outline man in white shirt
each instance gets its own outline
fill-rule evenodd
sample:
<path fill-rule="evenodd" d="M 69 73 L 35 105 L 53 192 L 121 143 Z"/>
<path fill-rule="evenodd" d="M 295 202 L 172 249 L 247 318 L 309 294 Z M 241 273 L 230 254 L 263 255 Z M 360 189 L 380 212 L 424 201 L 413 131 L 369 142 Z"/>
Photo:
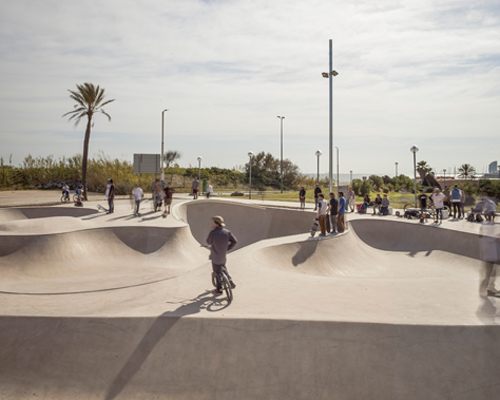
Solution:
<path fill-rule="evenodd" d="M 134 211 L 134 214 L 139 214 L 140 203 L 142 199 L 143 195 L 143 191 L 141 187 L 137 184 L 136 183 L 133 193 L 136 205 L 136 207 Z"/>
<path fill-rule="evenodd" d="M 326 220 L 327 216 L 328 204 L 326 200 L 324 200 L 324 196 L 321 192 L 318 195 L 318 213 L 317 218 L 319 219 L 319 223 L 321 231 L 321 234 L 318 236 L 326 236 Z"/>
<path fill-rule="evenodd" d="M 436 217 L 435 222 L 437 223 L 439 219 L 442 221 L 442 210 L 444 206 L 444 202 L 447 197 L 436 188 L 431 196 L 431 198 L 434 204 L 436 211 Z"/>
<path fill-rule="evenodd" d="M 350 186 L 349 189 L 347 193 L 347 199 L 348 201 L 347 208 L 351 210 L 351 212 L 354 212 L 355 206 L 356 195 L 352 188 Z"/>

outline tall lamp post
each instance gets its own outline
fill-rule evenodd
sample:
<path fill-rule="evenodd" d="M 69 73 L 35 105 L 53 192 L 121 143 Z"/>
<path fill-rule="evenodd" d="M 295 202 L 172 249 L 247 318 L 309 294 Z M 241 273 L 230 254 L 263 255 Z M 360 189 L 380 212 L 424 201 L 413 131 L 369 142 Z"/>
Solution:
<path fill-rule="evenodd" d="M 416 170 L 416 154 L 419 150 L 419 148 L 415 145 L 413 145 L 410 149 L 410 150 L 413 154 L 414 180 L 414 194 L 415 204 L 415 208 L 417 208 L 417 189 Z"/>
<path fill-rule="evenodd" d="M 395 175 L 397 178 L 398 174 L 398 162 L 395 162 Z"/>
<path fill-rule="evenodd" d="M 445 185 L 446 179 L 446 174 L 445 176 L 446 172 L 446 169 L 443 169 L 443 190 Z"/>
<path fill-rule="evenodd" d="M 199 156 L 198 155 L 197 160 L 199 163 L 199 175 L 198 180 L 200 183 L 201 179 L 201 166 L 202 158 L 203 157 Z"/>
<path fill-rule="evenodd" d="M 283 121 L 285 117 L 283 116 L 278 116 L 276 117 L 280 119 L 280 127 L 281 147 L 281 162 L 280 166 L 281 182 L 281 193 L 283 193 Z"/>
<path fill-rule="evenodd" d="M 251 179 L 252 169 L 252 158 L 254 155 L 254 154 L 251 150 L 249 153 L 248 151 L 249 161 L 249 199 L 251 199 L 251 193 L 252 183 Z"/>
<path fill-rule="evenodd" d="M 333 162 L 333 128 L 332 95 L 332 76 L 337 76 L 338 72 L 332 69 L 332 41 L 330 38 L 329 43 L 329 72 L 323 72 L 322 75 L 325 78 L 329 78 L 329 189 L 332 193 L 332 184 L 333 176 L 332 178 Z"/>
<path fill-rule="evenodd" d="M 161 182 L 165 181 L 164 180 L 164 160 L 165 162 L 164 155 L 164 113 L 169 110 L 167 109 L 166 109 L 162 111 L 162 131 L 161 150 L 161 163 L 162 167 L 161 172 Z"/>
<path fill-rule="evenodd" d="M 350 174 L 350 184 L 352 184 L 352 175 L 353 171 L 351 169 Z"/>
<path fill-rule="evenodd" d="M 315 153 L 315 154 L 317 157 L 317 184 L 319 184 L 319 166 L 320 158 L 322 154 L 323 153 L 319 150 L 318 149 Z"/>
<path fill-rule="evenodd" d="M 337 153 L 336 152 L 337 156 L 337 198 L 338 200 L 339 192 L 339 183 L 340 185 L 339 176 L 339 149 L 340 148 L 336 147 Z"/>

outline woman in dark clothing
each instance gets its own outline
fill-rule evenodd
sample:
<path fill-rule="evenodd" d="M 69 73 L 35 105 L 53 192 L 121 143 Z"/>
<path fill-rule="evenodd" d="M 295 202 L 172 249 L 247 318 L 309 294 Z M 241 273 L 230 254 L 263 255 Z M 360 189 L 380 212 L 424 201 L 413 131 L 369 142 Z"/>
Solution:
<path fill-rule="evenodd" d="M 367 209 L 370 204 L 370 198 L 368 194 L 365 194 L 364 199 L 364 201 L 361 208 L 363 211 L 361 212 L 366 213 L 367 211 Z"/>

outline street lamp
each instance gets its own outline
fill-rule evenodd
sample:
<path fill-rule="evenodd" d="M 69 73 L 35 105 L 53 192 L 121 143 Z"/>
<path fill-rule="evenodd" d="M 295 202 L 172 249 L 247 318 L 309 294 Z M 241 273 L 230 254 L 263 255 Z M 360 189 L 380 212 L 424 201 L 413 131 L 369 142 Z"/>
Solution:
<path fill-rule="evenodd" d="M 333 127 L 332 104 L 332 76 L 337 76 L 338 72 L 332 69 L 332 41 L 330 38 L 329 43 L 329 72 L 323 72 L 322 76 L 329 79 L 329 189 L 332 193 L 332 186 L 333 152 Z"/>
<path fill-rule="evenodd" d="M 252 163 L 252 158 L 254 155 L 254 154 L 251 150 L 249 153 L 248 151 L 249 161 L 249 199 L 251 199 L 251 188 L 252 186 L 251 181 Z"/>
<path fill-rule="evenodd" d="M 281 134 L 280 133 L 281 139 L 281 168 L 280 166 L 281 172 L 281 193 L 283 193 L 283 119 L 286 117 L 282 116 L 278 116 L 276 117 L 280 119 L 280 126 L 281 126 L 280 130 Z"/>
<path fill-rule="evenodd" d="M 315 154 L 317 157 L 317 184 L 319 184 L 319 164 L 320 158 L 322 154 L 323 153 L 319 150 L 318 149 L 315 153 Z"/>
<path fill-rule="evenodd" d="M 397 178 L 398 174 L 398 162 L 395 162 L 395 175 Z"/>
<path fill-rule="evenodd" d="M 162 167 L 161 172 L 161 182 L 165 181 L 164 180 L 164 136 L 164 113 L 169 110 L 167 109 L 166 109 L 162 111 L 162 132 L 161 151 L 161 163 Z"/>
<path fill-rule="evenodd" d="M 415 145 L 413 145 L 410 149 L 410 150 L 413 154 L 414 172 L 414 188 L 415 208 L 417 208 L 417 190 L 416 171 L 416 154 L 419 150 L 419 148 Z"/>
<path fill-rule="evenodd" d="M 446 175 L 446 169 L 443 169 L 443 190 L 445 186 L 446 177 L 445 173 Z"/>
<path fill-rule="evenodd" d="M 350 182 L 352 185 L 352 175 L 353 171 L 351 169 L 350 174 Z"/>
<path fill-rule="evenodd" d="M 339 195 L 339 183 L 340 185 L 339 178 L 339 149 L 340 148 L 336 147 L 337 153 L 337 199 Z"/>
<path fill-rule="evenodd" d="M 203 160 L 201 156 L 199 156 L 198 155 L 197 160 L 199 163 L 199 175 L 198 180 L 200 183 L 201 179 L 201 164 L 202 160 Z"/>

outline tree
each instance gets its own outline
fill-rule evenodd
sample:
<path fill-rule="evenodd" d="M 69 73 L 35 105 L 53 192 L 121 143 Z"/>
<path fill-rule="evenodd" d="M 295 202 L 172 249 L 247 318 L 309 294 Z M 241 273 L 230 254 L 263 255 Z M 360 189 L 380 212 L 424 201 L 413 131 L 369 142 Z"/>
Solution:
<path fill-rule="evenodd" d="M 70 115 L 69 121 L 75 119 L 75 126 L 77 126 L 81 119 L 87 117 L 87 123 L 84 140 L 82 164 L 82 183 L 85 188 L 84 196 L 87 201 L 87 171 L 88 153 L 91 130 L 94 124 L 93 119 L 95 113 L 101 113 L 107 116 L 109 121 L 111 121 L 110 115 L 105 112 L 103 108 L 106 105 L 114 101 L 114 99 L 112 100 L 104 101 L 104 93 L 105 89 L 97 87 L 90 83 L 85 83 L 82 85 L 77 85 L 77 91 L 67 90 L 71 93 L 70 98 L 77 102 L 74 106 L 74 110 L 63 115 L 63 117 Z"/>
<path fill-rule="evenodd" d="M 432 168 L 426 163 L 428 162 L 421 160 L 423 161 L 418 162 L 416 168 L 417 172 L 420 176 L 422 182 L 424 181 L 427 174 L 431 173 L 433 174 Z"/>
<path fill-rule="evenodd" d="M 468 178 L 473 179 L 475 176 L 476 171 L 474 167 L 469 164 L 463 164 L 462 166 L 458 168 L 459 175 L 458 176 L 458 177 L 468 179 Z"/>
<path fill-rule="evenodd" d="M 176 160 L 180 159 L 182 155 L 181 154 L 179 151 L 174 150 L 170 150 L 166 152 L 164 156 L 165 163 L 165 167 L 168 168 L 175 166 L 173 165 Z"/>

